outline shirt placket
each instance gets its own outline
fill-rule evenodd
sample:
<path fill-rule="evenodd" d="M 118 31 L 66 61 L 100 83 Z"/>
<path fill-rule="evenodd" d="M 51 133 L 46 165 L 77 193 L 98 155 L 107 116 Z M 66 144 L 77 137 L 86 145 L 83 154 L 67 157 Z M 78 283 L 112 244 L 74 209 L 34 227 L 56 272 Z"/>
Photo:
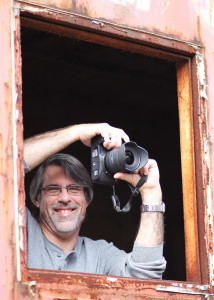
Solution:
<path fill-rule="evenodd" d="M 55 258 L 56 262 L 56 266 L 57 270 L 65 270 L 65 256 L 62 252 L 58 251 L 55 255 L 57 256 Z"/>

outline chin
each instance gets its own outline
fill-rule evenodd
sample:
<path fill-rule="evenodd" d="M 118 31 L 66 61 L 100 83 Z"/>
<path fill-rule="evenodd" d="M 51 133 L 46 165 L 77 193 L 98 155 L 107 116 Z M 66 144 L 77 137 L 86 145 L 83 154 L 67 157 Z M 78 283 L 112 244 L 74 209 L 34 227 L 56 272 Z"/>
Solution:
<path fill-rule="evenodd" d="M 84 219 L 84 217 L 83 216 L 79 216 L 78 220 L 75 220 L 75 223 L 74 220 L 70 221 L 55 222 L 54 226 L 55 226 L 56 231 L 60 234 L 67 233 L 73 233 L 77 231 L 79 231 L 81 225 Z"/>

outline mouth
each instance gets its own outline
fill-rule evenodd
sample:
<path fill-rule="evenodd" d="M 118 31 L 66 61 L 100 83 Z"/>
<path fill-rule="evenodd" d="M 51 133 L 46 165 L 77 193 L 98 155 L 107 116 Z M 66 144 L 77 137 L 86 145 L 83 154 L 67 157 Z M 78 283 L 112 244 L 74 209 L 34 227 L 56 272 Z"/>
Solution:
<path fill-rule="evenodd" d="M 77 208 L 73 208 L 69 207 L 70 208 L 55 208 L 54 210 L 57 215 L 60 216 L 64 217 L 67 216 L 71 215 L 76 209 Z"/>

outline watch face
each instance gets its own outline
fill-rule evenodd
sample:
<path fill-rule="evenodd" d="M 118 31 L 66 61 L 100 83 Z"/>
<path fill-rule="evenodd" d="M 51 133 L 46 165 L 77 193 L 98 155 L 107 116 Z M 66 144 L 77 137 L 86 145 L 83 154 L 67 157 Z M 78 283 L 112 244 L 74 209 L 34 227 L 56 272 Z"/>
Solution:
<path fill-rule="evenodd" d="M 144 212 L 165 212 L 165 204 L 163 203 L 160 205 L 141 205 L 141 211 Z"/>

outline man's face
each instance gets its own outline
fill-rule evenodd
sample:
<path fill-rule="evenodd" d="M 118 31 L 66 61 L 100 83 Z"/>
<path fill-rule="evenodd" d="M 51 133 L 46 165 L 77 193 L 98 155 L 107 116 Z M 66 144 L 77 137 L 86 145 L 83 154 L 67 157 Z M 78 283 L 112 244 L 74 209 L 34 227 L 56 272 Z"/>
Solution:
<path fill-rule="evenodd" d="M 66 177 L 63 169 L 59 166 L 48 166 L 45 172 L 43 186 L 41 187 L 46 189 L 41 191 L 39 201 L 36 201 L 36 205 L 40 208 L 40 221 L 41 227 L 50 233 L 56 236 L 66 236 L 70 233 L 80 232 L 79 231 L 81 224 L 84 219 L 86 213 L 86 209 L 88 204 L 85 198 L 84 189 L 80 188 L 72 190 L 72 185 L 77 184 L 73 179 Z M 62 186 L 64 189 L 60 191 L 59 195 L 52 195 L 52 188 L 57 188 Z M 66 187 L 70 188 L 69 193 L 66 188 Z"/>

